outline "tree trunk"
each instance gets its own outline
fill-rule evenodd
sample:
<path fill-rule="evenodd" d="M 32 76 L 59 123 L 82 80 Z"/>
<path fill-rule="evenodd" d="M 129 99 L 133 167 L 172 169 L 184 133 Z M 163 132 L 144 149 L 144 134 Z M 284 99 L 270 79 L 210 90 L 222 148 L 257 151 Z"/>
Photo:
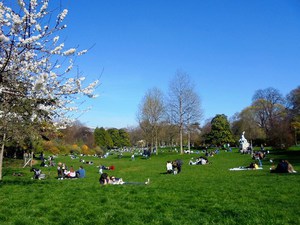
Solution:
<path fill-rule="evenodd" d="M 190 153 L 191 149 L 191 143 L 190 139 L 191 139 L 190 131 L 188 129 L 188 149 Z"/>
<path fill-rule="evenodd" d="M 0 152 L 0 182 L 2 179 L 2 172 L 3 160 L 4 148 L 5 144 L 6 134 L 4 133 L 3 137 L 2 144 Z"/>
<path fill-rule="evenodd" d="M 156 128 L 155 133 L 155 145 L 156 151 L 156 155 L 158 155 L 158 133 Z"/>
<path fill-rule="evenodd" d="M 183 154 L 183 129 L 181 125 L 180 130 L 180 154 Z"/>

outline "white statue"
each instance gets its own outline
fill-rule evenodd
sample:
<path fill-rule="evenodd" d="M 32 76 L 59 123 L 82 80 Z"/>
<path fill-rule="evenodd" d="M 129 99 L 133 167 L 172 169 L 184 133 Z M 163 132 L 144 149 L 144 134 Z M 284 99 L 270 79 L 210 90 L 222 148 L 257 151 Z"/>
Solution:
<path fill-rule="evenodd" d="M 245 132 L 244 130 L 239 141 L 240 145 L 240 149 L 241 153 L 247 153 L 249 145 L 250 145 L 246 138 L 245 137 Z"/>

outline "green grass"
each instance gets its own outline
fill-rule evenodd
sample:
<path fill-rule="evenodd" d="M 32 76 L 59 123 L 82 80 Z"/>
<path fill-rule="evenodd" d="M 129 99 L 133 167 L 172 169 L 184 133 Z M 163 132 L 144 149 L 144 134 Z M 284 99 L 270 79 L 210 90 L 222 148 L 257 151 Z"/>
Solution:
<path fill-rule="evenodd" d="M 190 159 L 199 155 L 180 155 L 172 153 L 163 153 L 148 160 L 137 157 L 135 161 L 131 161 L 129 155 L 124 155 L 123 159 L 118 159 L 117 155 L 110 156 L 106 159 L 84 158 L 93 161 L 95 165 L 84 165 L 87 172 L 87 178 L 72 180 L 56 180 L 56 168 L 41 168 L 47 176 L 46 180 L 32 180 L 29 167 L 22 169 L 22 161 L 5 162 L 3 180 L 0 184 L 0 224 L 44 224 L 64 224 L 69 225 L 94 224 L 162 224 L 166 225 L 187 224 L 271 224 L 300 224 L 300 219 L 298 215 L 300 208 L 299 174 L 272 174 L 268 171 L 271 166 L 269 159 L 287 158 L 292 162 L 296 170 L 300 170 L 300 151 L 290 151 L 288 152 L 276 152 L 276 155 L 270 154 L 267 159 L 263 161 L 264 169 L 255 171 L 228 171 L 229 168 L 249 165 L 252 160 L 249 155 L 242 155 L 236 152 L 222 152 L 214 157 L 209 158 L 212 164 L 200 166 L 191 166 L 187 164 Z M 115 170 L 108 173 L 120 177 L 127 181 L 143 182 L 149 177 L 151 181 L 150 185 L 138 185 L 100 186 L 98 182 L 99 176 L 97 167 L 99 164 L 110 165 L 115 165 Z M 175 175 L 160 174 L 165 171 L 166 160 L 174 160 L 179 158 L 184 160 L 181 174 Z M 66 162 L 68 166 L 72 165 L 77 169 L 81 164 L 78 159 L 72 160 L 68 157 L 60 156 L 56 161 Z M 21 177 L 12 176 L 13 172 L 20 172 L 25 175 Z"/>

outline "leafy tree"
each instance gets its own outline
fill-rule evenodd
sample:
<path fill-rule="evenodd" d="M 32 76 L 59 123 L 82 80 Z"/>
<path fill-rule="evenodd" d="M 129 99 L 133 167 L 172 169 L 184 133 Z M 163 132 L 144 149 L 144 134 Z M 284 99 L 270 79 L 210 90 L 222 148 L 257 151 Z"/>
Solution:
<path fill-rule="evenodd" d="M 290 124 L 287 111 L 285 105 L 285 100 L 282 95 L 277 89 L 271 88 L 266 88 L 268 89 L 259 90 L 254 94 L 253 99 L 252 107 L 256 115 L 255 120 L 261 128 L 264 128 L 268 142 L 268 144 L 276 148 L 288 148 L 291 144 L 291 133 Z"/>
<path fill-rule="evenodd" d="M 300 86 L 298 86 L 298 87 L 290 92 L 287 97 L 288 108 L 290 111 L 292 117 L 294 121 L 299 121 L 300 123 Z"/>
<path fill-rule="evenodd" d="M 160 123 L 160 133 L 159 131 L 160 140 L 162 141 L 162 145 L 170 146 L 172 147 L 178 143 L 179 143 L 178 138 L 178 129 L 177 125 L 171 124 L 171 123 L 167 121 L 164 121 Z"/>
<path fill-rule="evenodd" d="M 200 106 L 200 98 L 194 90 L 194 84 L 191 79 L 187 73 L 178 71 L 173 79 L 171 80 L 169 89 L 168 112 L 172 123 L 176 124 L 179 128 L 180 142 L 180 151 L 183 155 L 183 137 L 184 129 L 188 128 L 190 124 L 196 123 L 200 120 L 202 116 L 202 112 Z"/>
<path fill-rule="evenodd" d="M 190 136 L 189 141 L 190 139 L 191 144 L 190 142 L 191 145 L 197 147 L 195 146 L 200 146 L 201 144 L 201 131 L 200 124 L 198 123 L 193 123 L 195 124 L 191 124 L 189 127 L 190 133 L 189 131 Z"/>
<path fill-rule="evenodd" d="M 205 138 L 207 143 L 209 143 L 217 146 L 221 146 L 228 143 L 231 144 L 235 143 L 235 141 L 232 133 L 230 128 L 230 124 L 227 118 L 224 114 L 218 114 L 212 119 L 211 124 L 211 131 L 207 134 Z"/>
<path fill-rule="evenodd" d="M 124 129 L 119 129 L 119 134 L 121 141 L 121 145 L 122 147 L 126 146 L 127 147 L 131 146 L 130 139 L 128 132 Z"/>
<path fill-rule="evenodd" d="M 116 128 L 111 128 L 107 130 L 107 131 L 111 138 L 113 143 L 113 147 L 122 147 L 122 142 L 119 132 L 120 131 Z"/>
<path fill-rule="evenodd" d="M 298 141 L 300 132 L 300 122 L 296 121 L 295 121 L 291 123 L 291 128 L 293 129 L 294 135 L 294 139 L 295 145 L 298 145 Z"/>
<path fill-rule="evenodd" d="M 251 106 L 246 108 L 239 113 L 235 115 L 235 119 L 232 123 L 231 129 L 237 140 L 239 138 L 243 131 L 245 131 L 247 135 L 247 139 L 254 142 L 259 145 L 265 142 L 266 137 L 264 129 L 262 129 L 255 120 L 256 113 L 255 115 L 255 110 Z"/>
<path fill-rule="evenodd" d="M 130 127 L 127 129 L 127 133 L 128 133 L 130 139 L 130 143 L 135 146 L 137 146 L 140 140 L 141 141 L 143 138 L 142 131 L 140 127 L 140 126 L 136 127 Z"/>
<path fill-rule="evenodd" d="M 56 120 L 62 122 L 63 118 L 67 119 L 73 114 L 67 113 L 76 110 L 78 96 L 94 97 L 94 89 L 97 85 L 98 81 L 92 83 L 84 86 L 83 83 L 84 78 L 73 72 L 74 58 L 87 52 L 85 50 L 78 52 L 76 48 L 71 47 L 66 49 L 64 43 L 60 41 L 58 33 L 66 28 L 64 20 L 69 10 L 64 9 L 58 16 L 53 16 L 54 11 L 48 10 L 49 1 L 29 0 L 19 0 L 17 1 L 5 1 L 0 3 L 0 101 L 0 109 L 1 119 L 0 123 L 2 142 L 2 146 L 0 152 L 0 181 L 2 178 L 2 167 L 4 147 L 7 140 L 15 139 L 17 141 L 24 139 L 24 136 L 33 139 L 40 135 L 38 127 L 40 123 L 45 121 L 51 123 Z M 52 21 L 51 18 L 56 18 L 56 21 Z"/>
<path fill-rule="evenodd" d="M 106 149 L 114 147 L 113 146 L 113 141 L 110 135 L 109 134 L 103 127 L 99 128 L 97 127 L 94 131 L 94 135 L 95 143 L 96 145 L 101 147 L 102 149 Z"/>
<path fill-rule="evenodd" d="M 294 135 L 295 144 L 297 145 L 300 137 L 300 86 L 298 86 L 298 87 L 290 92 L 287 97 L 287 104 L 289 112 L 289 116 L 291 121 L 291 127 L 293 131 Z"/>
<path fill-rule="evenodd" d="M 64 129 L 61 129 L 61 132 L 63 136 L 61 139 L 65 142 L 64 143 L 72 145 L 72 144 L 76 144 L 80 145 L 84 144 L 88 145 L 89 148 L 92 148 L 94 145 L 94 134 L 92 130 L 88 127 L 84 126 L 83 124 L 78 121 L 75 121 L 75 122 L 68 126 Z"/>
<path fill-rule="evenodd" d="M 277 89 L 272 88 L 268 88 L 266 89 L 261 89 L 256 91 L 252 99 L 252 106 L 255 111 L 256 115 L 256 120 L 260 127 L 261 127 L 268 133 L 277 119 L 281 117 L 281 114 L 284 109 L 284 99 L 282 95 Z"/>
<path fill-rule="evenodd" d="M 201 128 L 201 136 L 203 140 L 205 145 L 210 144 L 207 139 L 207 135 L 211 132 L 211 124 L 212 118 L 208 119 L 206 119 L 203 126 Z"/>

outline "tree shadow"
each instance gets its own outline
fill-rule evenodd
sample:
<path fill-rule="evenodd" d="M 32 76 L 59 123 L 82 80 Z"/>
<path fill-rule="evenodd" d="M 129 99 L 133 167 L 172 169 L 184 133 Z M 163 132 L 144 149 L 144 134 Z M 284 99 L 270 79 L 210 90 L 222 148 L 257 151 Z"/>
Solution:
<path fill-rule="evenodd" d="M 289 161 L 291 164 L 299 166 L 300 164 L 300 151 L 271 151 L 269 157 L 275 159 L 277 161 L 281 159 L 285 159 Z"/>

